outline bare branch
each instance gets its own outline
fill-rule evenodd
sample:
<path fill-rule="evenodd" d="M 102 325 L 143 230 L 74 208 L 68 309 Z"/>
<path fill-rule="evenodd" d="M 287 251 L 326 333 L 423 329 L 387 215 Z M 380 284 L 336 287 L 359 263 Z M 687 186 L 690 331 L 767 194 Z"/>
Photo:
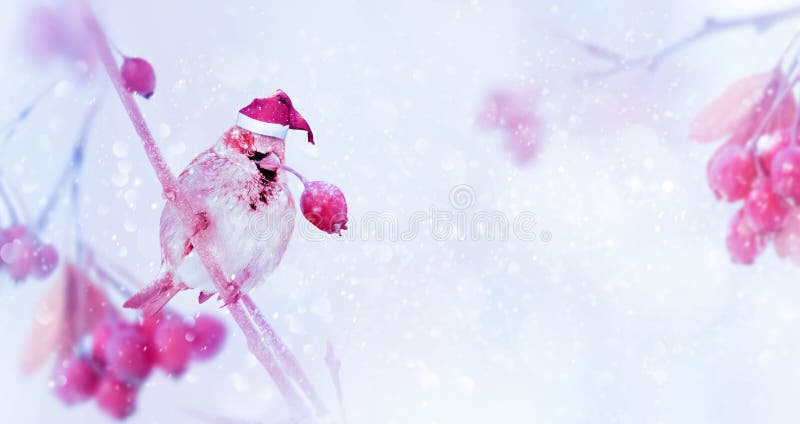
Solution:
<path fill-rule="evenodd" d="M 671 56 L 687 48 L 700 40 L 721 32 L 744 27 L 751 27 L 758 32 L 762 32 L 781 22 L 800 16 L 800 5 L 796 5 L 775 11 L 726 19 L 707 18 L 701 27 L 678 40 L 654 52 L 638 56 L 627 56 L 587 41 L 571 36 L 561 36 L 589 54 L 608 63 L 607 68 L 587 73 L 586 77 L 602 77 L 638 68 L 651 71 L 658 67 L 662 62 Z"/>

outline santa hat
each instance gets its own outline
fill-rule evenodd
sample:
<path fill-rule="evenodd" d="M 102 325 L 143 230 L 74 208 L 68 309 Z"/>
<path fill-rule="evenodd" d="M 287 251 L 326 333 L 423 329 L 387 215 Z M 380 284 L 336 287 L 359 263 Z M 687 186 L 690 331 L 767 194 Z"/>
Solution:
<path fill-rule="evenodd" d="M 314 144 L 313 133 L 305 119 L 295 110 L 288 95 L 281 90 L 277 90 L 272 96 L 266 98 L 254 99 L 250 104 L 239 111 L 236 125 L 244 129 L 254 133 L 281 139 L 285 139 L 289 129 L 305 130 L 308 134 L 308 142 Z"/>

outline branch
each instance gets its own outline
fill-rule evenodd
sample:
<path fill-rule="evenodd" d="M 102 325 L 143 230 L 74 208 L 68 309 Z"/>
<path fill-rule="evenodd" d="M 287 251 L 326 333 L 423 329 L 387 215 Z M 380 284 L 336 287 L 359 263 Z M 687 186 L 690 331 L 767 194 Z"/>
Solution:
<path fill-rule="evenodd" d="M 187 232 L 192 233 L 195 212 L 188 201 L 178 190 L 177 180 L 169 168 L 160 151 L 132 94 L 126 90 L 106 34 L 99 24 L 87 0 L 76 0 L 80 6 L 87 29 L 100 59 L 134 127 L 142 142 L 148 159 L 156 174 L 164 192 L 166 199 L 174 205 Z M 210 249 L 211 244 L 201 231 L 192 240 L 195 250 L 219 293 L 237 324 L 244 333 L 250 350 L 262 364 L 273 380 L 295 417 L 302 420 L 311 416 L 306 404 L 289 381 L 270 351 L 258 329 L 252 321 L 245 307 L 245 300 L 249 300 L 246 294 L 242 295 L 235 287 L 228 282 Z"/>
<path fill-rule="evenodd" d="M 611 50 L 572 36 L 561 36 L 585 51 L 590 55 L 607 62 L 609 66 L 605 69 L 591 72 L 585 76 L 590 77 L 603 77 L 637 68 L 653 71 L 666 59 L 687 48 L 693 44 L 714 34 L 743 27 L 752 27 L 758 32 L 762 32 L 781 22 L 796 17 L 800 15 L 800 5 L 796 5 L 775 11 L 726 19 L 720 19 L 712 17 L 707 18 L 701 27 L 673 43 L 651 53 L 638 56 L 626 56 Z"/>

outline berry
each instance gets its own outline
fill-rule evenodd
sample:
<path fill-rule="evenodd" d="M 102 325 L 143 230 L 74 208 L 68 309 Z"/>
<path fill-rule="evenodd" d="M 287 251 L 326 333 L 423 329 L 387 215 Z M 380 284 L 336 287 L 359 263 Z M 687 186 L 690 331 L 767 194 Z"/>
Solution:
<path fill-rule="evenodd" d="M 756 168 L 754 162 L 746 148 L 738 145 L 729 145 L 722 148 L 712 159 L 708 169 L 708 181 L 710 187 L 717 197 L 730 202 L 746 197 L 756 176 Z"/>
<path fill-rule="evenodd" d="M 36 278 L 43 279 L 50 276 L 58 264 L 58 253 L 54 246 L 50 244 L 39 244 L 33 252 L 33 259 L 34 257 L 32 273 Z"/>
<path fill-rule="evenodd" d="M 99 407 L 110 416 L 120 420 L 129 417 L 135 410 L 138 387 L 117 379 L 112 376 L 106 376 L 100 383 L 96 393 L 97 402 Z"/>
<path fill-rule="evenodd" d="M 113 321 L 106 320 L 101 322 L 95 326 L 92 332 L 92 358 L 102 364 L 106 364 L 106 355 L 105 351 L 107 343 L 112 334 L 117 323 Z"/>
<path fill-rule="evenodd" d="M 729 231 L 726 240 L 726 245 L 732 261 L 739 264 L 752 264 L 757 256 L 764 248 L 766 243 L 763 237 L 756 231 L 752 227 L 746 218 L 744 209 L 742 208 L 736 213 L 731 221 Z"/>
<path fill-rule="evenodd" d="M 78 356 L 69 359 L 62 364 L 55 372 L 53 378 L 55 385 L 54 389 L 57 396 L 65 403 L 70 405 L 82 402 L 93 396 L 97 388 L 101 377 L 98 365 L 90 357 Z"/>
<path fill-rule="evenodd" d="M 192 352 L 192 345 L 187 337 L 190 329 L 179 320 L 175 319 L 162 321 L 156 328 L 154 333 L 153 344 L 155 351 L 157 365 L 169 374 L 173 376 L 180 376 L 186 371 Z"/>
<path fill-rule="evenodd" d="M 790 130 L 782 130 L 777 132 L 761 136 L 756 143 L 758 159 L 761 167 L 766 173 L 771 173 L 771 165 L 777 153 L 791 145 L 790 138 Z"/>
<path fill-rule="evenodd" d="M 220 350 L 225 340 L 226 330 L 224 323 L 213 316 L 205 315 L 200 314 L 196 319 L 189 336 L 191 340 L 192 353 L 193 357 L 199 360 L 206 360 L 216 355 Z"/>
<path fill-rule="evenodd" d="M 138 383 L 149 375 L 153 366 L 152 349 L 148 340 L 140 327 L 125 323 L 120 323 L 113 327 L 113 331 L 105 344 L 104 354 L 108 370 L 121 380 L 133 383 Z"/>
<path fill-rule="evenodd" d="M 346 200 L 339 188 L 334 185 L 320 181 L 314 181 L 306 184 L 304 191 L 301 196 L 300 202 L 302 212 L 306 219 L 319 229 L 330 234 L 336 233 L 341 235 L 341 230 L 347 229 L 347 207 Z"/>
<path fill-rule="evenodd" d="M 155 74 L 152 65 L 144 59 L 140 58 L 136 58 L 126 57 L 121 68 L 121 75 L 126 89 L 133 93 L 138 94 L 147 99 L 153 95 L 155 88 Z"/>
<path fill-rule="evenodd" d="M 777 153 L 774 157 L 771 164 L 770 178 L 773 182 L 773 191 L 778 194 L 787 198 L 796 204 L 800 201 L 800 147 L 792 146 L 788 146 Z"/>
<path fill-rule="evenodd" d="M 21 281 L 27 278 L 33 270 L 34 266 L 33 252 L 36 247 L 36 241 L 30 234 L 25 234 L 12 239 L 0 248 L 0 257 L 8 266 L 8 274 L 16 281 Z"/>
<path fill-rule="evenodd" d="M 789 204 L 779 195 L 772 190 L 772 185 L 770 179 L 765 177 L 760 179 L 754 183 L 750 193 L 745 201 L 744 208 L 745 214 L 754 230 L 762 234 L 780 230 L 789 212 Z"/>

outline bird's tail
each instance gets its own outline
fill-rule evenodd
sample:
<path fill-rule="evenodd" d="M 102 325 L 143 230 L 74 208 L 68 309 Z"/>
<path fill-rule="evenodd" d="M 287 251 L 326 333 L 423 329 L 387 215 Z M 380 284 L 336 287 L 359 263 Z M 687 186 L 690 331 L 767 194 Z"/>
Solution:
<path fill-rule="evenodd" d="M 168 272 L 157 279 L 150 285 L 144 288 L 127 300 L 123 305 L 124 308 L 139 309 L 147 316 L 153 315 L 160 311 L 175 295 L 184 290 L 190 289 L 187 285 L 182 282 L 175 284 L 173 280 L 174 276 L 173 272 Z"/>

